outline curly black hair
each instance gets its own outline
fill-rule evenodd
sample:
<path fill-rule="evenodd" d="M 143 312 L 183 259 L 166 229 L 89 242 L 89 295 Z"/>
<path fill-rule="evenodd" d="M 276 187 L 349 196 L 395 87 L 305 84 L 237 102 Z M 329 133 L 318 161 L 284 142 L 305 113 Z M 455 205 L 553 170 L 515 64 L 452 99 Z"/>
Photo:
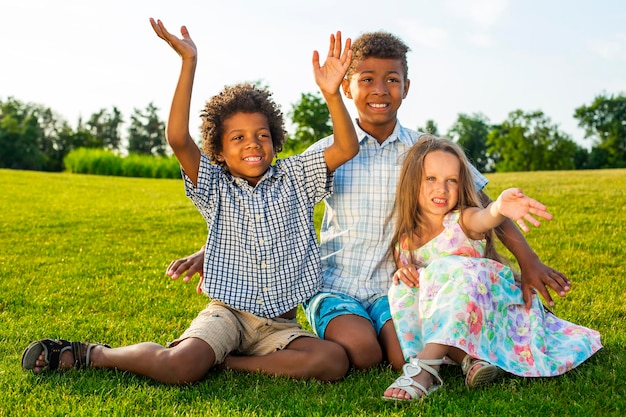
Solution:
<path fill-rule="evenodd" d="M 375 32 L 365 33 L 361 35 L 353 41 L 351 46 L 352 52 L 352 61 L 346 75 L 349 80 L 351 78 L 360 62 L 368 58 L 397 59 L 401 61 L 404 73 L 405 82 L 408 78 L 408 66 L 406 54 L 410 49 L 401 39 L 391 33 L 379 31 Z"/>
<path fill-rule="evenodd" d="M 206 103 L 201 115 L 202 122 L 201 129 L 203 151 L 209 157 L 212 162 L 223 166 L 224 162 L 218 161 L 216 156 L 222 152 L 222 138 L 225 120 L 236 113 L 261 113 L 267 117 L 274 150 L 275 154 L 280 152 L 286 138 L 286 132 L 284 128 L 283 114 L 279 105 L 275 103 L 269 90 L 250 83 L 241 83 L 231 86 L 225 86 L 221 92 L 214 96 Z"/>

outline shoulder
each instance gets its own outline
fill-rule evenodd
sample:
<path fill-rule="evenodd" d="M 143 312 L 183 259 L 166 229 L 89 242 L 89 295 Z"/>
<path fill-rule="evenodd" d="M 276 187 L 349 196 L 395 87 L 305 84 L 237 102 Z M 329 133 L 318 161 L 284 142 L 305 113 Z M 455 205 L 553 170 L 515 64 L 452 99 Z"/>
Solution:
<path fill-rule="evenodd" d="M 445 227 L 447 227 L 457 223 L 459 223 L 461 213 L 460 210 L 453 210 L 446 214 L 443 220 L 443 223 Z"/>
<path fill-rule="evenodd" d="M 326 137 L 319 140 L 308 147 L 303 153 L 303 155 L 313 152 L 315 152 L 326 149 L 326 148 L 332 144 L 334 140 L 334 135 L 330 135 Z"/>

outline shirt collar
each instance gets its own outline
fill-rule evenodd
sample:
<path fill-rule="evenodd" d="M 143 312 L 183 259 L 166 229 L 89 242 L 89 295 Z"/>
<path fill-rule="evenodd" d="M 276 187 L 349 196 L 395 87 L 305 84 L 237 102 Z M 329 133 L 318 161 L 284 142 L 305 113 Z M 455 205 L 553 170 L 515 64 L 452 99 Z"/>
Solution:
<path fill-rule="evenodd" d="M 409 147 L 412 143 L 409 133 L 404 128 L 396 118 L 396 123 L 393 131 L 383 143 L 384 144 L 380 146 L 386 146 L 386 144 L 392 143 L 398 140 Z M 355 128 L 360 145 L 368 138 L 375 140 L 371 135 L 362 129 L 358 123 L 358 119 L 356 119 Z"/>

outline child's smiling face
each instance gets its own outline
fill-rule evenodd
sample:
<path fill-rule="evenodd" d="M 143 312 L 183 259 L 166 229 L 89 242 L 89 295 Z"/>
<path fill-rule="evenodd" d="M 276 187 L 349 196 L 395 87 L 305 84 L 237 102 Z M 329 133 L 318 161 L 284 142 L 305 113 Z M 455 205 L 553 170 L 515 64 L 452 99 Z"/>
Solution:
<path fill-rule="evenodd" d="M 232 176 L 245 179 L 251 186 L 255 186 L 269 168 L 274 157 L 274 148 L 267 118 L 261 113 L 248 113 L 238 112 L 224 120 L 222 140 L 222 150 L 216 157 L 218 161 L 223 162 Z"/>

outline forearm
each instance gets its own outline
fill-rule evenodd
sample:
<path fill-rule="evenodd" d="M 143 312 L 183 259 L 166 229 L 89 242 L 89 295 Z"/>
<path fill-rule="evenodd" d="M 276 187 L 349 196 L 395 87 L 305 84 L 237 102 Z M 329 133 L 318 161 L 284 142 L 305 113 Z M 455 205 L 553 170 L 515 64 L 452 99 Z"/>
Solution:
<path fill-rule="evenodd" d="M 515 257 L 520 265 L 521 266 L 527 263 L 538 260 L 538 257 L 532 249 L 519 229 L 510 219 L 506 219 L 503 223 L 494 230 L 497 236 L 504 245 Z"/>
<path fill-rule="evenodd" d="M 324 95 L 330 114 L 333 126 L 333 144 L 325 151 L 326 160 L 329 170 L 333 171 L 338 167 L 352 158 L 358 153 L 359 149 L 358 141 L 353 122 L 339 92 L 331 95 Z"/>
<path fill-rule="evenodd" d="M 172 101 L 171 109 L 168 120 L 166 134 L 168 142 L 174 152 L 184 149 L 189 145 L 189 141 L 193 141 L 189 132 L 189 120 L 191 97 L 197 59 L 193 58 L 182 60 L 181 71 Z"/>

